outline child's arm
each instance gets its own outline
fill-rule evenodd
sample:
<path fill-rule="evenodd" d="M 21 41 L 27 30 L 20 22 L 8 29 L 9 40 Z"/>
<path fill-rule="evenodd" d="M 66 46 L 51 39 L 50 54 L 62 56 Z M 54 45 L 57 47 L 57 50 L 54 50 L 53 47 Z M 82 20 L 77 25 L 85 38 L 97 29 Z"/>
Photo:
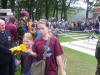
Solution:
<path fill-rule="evenodd" d="M 33 57 L 37 57 L 37 56 L 36 52 L 33 52 L 33 51 L 29 49 L 29 50 L 24 51 L 30 55 L 35 56 Z"/>
<path fill-rule="evenodd" d="M 65 73 L 63 66 L 62 59 L 61 55 L 60 55 L 56 57 L 57 62 L 61 70 L 61 75 L 66 75 L 66 71 Z"/>
<path fill-rule="evenodd" d="M 21 62 L 21 60 L 16 60 L 16 64 L 19 65 Z"/>

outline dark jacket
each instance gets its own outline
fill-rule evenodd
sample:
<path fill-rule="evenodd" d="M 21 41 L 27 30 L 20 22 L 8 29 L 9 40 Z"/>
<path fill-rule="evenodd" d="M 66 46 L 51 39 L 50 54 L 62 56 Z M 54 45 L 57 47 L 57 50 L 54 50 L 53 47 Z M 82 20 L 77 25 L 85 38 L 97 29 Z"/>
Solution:
<path fill-rule="evenodd" d="M 11 51 L 9 50 L 12 46 L 12 41 L 10 37 L 11 37 L 11 36 L 10 32 L 6 30 L 4 33 L 1 33 L 0 31 L 0 66 L 4 67 L 4 70 L 5 70 L 6 67 L 8 69 L 7 71 L 9 71 L 6 73 L 10 73 L 6 75 L 14 75 L 13 61 L 13 55 L 11 55 Z M 0 71 L 1 74 L 5 75 L 5 74 L 3 70 L 1 73 Z M 10 67 L 8 68 L 7 67 L 8 65 Z M 1 71 L 3 69 L 1 68 L 0 68 Z M 6 36 L 3 36 L 4 35 Z M 5 65 L 6 65 L 6 66 L 5 67 Z"/>
<path fill-rule="evenodd" d="M 96 48 L 95 56 L 98 62 L 100 62 L 100 38 L 99 38 L 97 43 Z"/>
<path fill-rule="evenodd" d="M 7 49 L 9 49 L 11 45 L 9 41 L 8 42 L 8 37 L 10 37 L 11 36 L 9 32 L 10 31 L 5 31 L 4 34 L 6 35 L 7 39 L 4 39 L 4 36 L 3 38 L 0 32 L 0 64 L 5 64 L 10 62 L 11 60 L 11 54 L 10 50 Z"/>

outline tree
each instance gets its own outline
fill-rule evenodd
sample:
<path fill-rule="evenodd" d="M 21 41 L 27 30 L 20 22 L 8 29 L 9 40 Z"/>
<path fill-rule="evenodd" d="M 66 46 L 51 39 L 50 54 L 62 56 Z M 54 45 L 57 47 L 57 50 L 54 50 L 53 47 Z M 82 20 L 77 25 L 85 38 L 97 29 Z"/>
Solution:
<path fill-rule="evenodd" d="M 67 12 L 70 7 L 70 5 L 72 1 L 73 0 L 70 0 L 68 3 L 68 5 L 64 7 L 64 19 L 67 20 Z"/>
<path fill-rule="evenodd" d="M 55 0 L 55 4 L 56 14 L 56 18 L 58 21 L 58 0 Z"/>
<path fill-rule="evenodd" d="M 87 4 L 86 16 L 86 19 L 88 19 L 88 15 L 89 9 L 89 0 L 86 0 Z"/>
<path fill-rule="evenodd" d="M 15 0 L 1 0 L 1 8 L 3 9 L 7 9 L 8 7 L 7 5 L 10 1 L 10 7 L 12 10 L 13 11 L 14 11 L 15 5 Z M 9 2 L 8 3 L 8 1 L 9 1 Z"/>
<path fill-rule="evenodd" d="M 89 1 L 91 0 L 86 0 L 87 5 L 86 14 L 86 21 L 88 18 L 89 12 L 93 7 L 94 3 L 95 3 L 99 0 Z"/>
<path fill-rule="evenodd" d="M 74 3 L 80 0 L 62 0 L 62 7 L 61 16 L 61 20 L 63 16 L 64 20 L 67 20 L 68 18 L 68 14 L 67 13 L 69 9 L 71 4 L 76 4 Z"/>
<path fill-rule="evenodd" d="M 71 11 L 69 10 L 73 8 L 69 5 L 72 5 L 79 0 L 1 0 L 2 9 L 3 8 L 11 8 L 14 13 L 14 15 L 18 15 L 15 17 L 20 18 L 20 11 L 23 10 L 27 10 L 29 13 L 29 18 L 37 19 L 44 18 L 48 19 L 52 17 L 55 17 L 58 21 L 58 17 L 61 13 L 61 18 L 64 18 L 66 21 L 68 19 L 69 13 L 70 12 L 71 14 L 72 11 L 76 11 L 75 10 L 71 10 Z"/>
<path fill-rule="evenodd" d="M 49 11 L 48 6 L 48 0 L 45 0 L 45 5 L 46 3 L 45 8 L 45 14 L 47 21 L 48 19 L 48 9 Z"/>
<path fill-rule="evenodd" d="M 12 10 L 12 12 L 14 12 L 15 6 L 15 0 L 9 0 L 10 2 L 10 6 Z"/>
<path fill-rule="evenodd" d="M 1 6 L 3 9 L 7 9 L 7 1 L 9 0 L 1 0 Z"/>

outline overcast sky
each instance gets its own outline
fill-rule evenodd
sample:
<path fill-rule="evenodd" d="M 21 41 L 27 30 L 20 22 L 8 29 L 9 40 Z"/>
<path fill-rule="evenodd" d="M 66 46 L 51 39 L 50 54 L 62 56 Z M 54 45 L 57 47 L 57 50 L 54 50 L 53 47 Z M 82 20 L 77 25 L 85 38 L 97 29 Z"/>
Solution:
<path fill-rule="evenodd" d="M 77 2 L 73 5 L 71 6 L 74 6 L 81 7 L 86 9 L 87 5 L 85 1 L 83 0 L 81 0 Z M 95 0 L 91 0 L 89 1 L 93 1 Z"/>

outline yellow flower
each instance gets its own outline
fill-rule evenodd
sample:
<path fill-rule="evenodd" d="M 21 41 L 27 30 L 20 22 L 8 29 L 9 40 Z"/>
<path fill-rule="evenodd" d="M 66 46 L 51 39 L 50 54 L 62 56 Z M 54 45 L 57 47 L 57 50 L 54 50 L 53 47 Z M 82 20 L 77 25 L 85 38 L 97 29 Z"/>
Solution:
<path fill-rule="evenodd" d="M 20 44 L 22 45 L 11 48 L 13 51 L 21 51 L 25 52 L 26 50 L 26 46 L 24 44 Z"/>
<path fill-rule="evenodd" d="M 17 51 L 21 51 L 21 47 L 19 46 L 17 46 Z"/>
<path fill-rule="evenodd" d="M 17 47 L 10 48 L 14 51 L 18 50 L 17 49 Z"/>
<path fill-rule="evenodd" d="M 26 50 L 26 46 L 23 44 L 21 44 L 20 47 L 23 52 L 27 51 Z"/>

